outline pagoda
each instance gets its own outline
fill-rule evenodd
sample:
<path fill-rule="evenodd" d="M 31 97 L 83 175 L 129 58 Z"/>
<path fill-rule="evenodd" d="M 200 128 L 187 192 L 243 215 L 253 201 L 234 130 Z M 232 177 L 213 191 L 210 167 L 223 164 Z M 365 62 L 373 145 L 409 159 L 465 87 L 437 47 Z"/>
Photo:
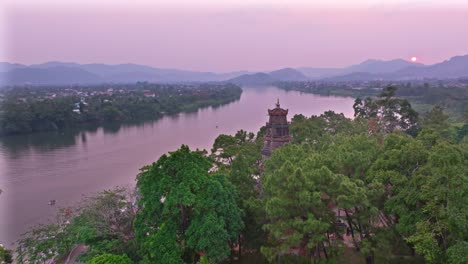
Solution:
<path fill-rule="evenodd" d="M 289 132 L 289 124 L 287 120 L 288 109 L 283 109 L 280 107 L 279 98 L 274 109 L 268 109 L 269 120 L 266 124 L 266 133 L 264 137 L 264 145 L 261 151 L 263 159 L 264 160 L 270 156 L 272 151 L 277 148 L 285 144 L 289 143 L 291 138 Z"/>

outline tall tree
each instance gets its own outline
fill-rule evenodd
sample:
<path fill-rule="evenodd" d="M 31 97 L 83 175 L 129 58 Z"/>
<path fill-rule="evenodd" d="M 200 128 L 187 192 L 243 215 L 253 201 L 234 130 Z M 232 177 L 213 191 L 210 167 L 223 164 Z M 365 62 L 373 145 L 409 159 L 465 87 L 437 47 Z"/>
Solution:
<path fill-rule="evenodd" d="M 353 116 L 360 118 L 368 119 L 371 124 L 376 124 L 376 127 L 370 127 L 371 133 L 380 132 L 389 133 L 397 129 L 403 130 L 410 134 L 415 135 L 418 130 L 418 114 L 411 106 L 407 100 L 395 97 L 395 93 L 398 88 L 392 85 L 384 88 L 381 94 L 377 98 L 373 99 L 368 97 L 363 101 L 359 98 L 356 99 L 353 107 L 355 112 Z"/>
<path fill-rule="evenodd" d="M 167 155 L 163 155 L 157 162 L 143 168 L 137 179 L 137 185 L 140 195 L 138 203 L 141 209 L 137 216 L 134 226 L 141 245 L 140 252 L 143 258 L 143 263 L 173 263 L 194 262 L 199 255 L 204 255 L 211 261 L 217 262 L 229 256 L 230 252 L 229 245 L 235 242 L 242 227 L 241 212 L 235 201 L 236 194 L 231 184 L 221 175 L 214 175 L 207 173 L 213 164 L 199 152 L 192 152 L 188 147 L 183 145 L 180 149 Z"/>
<path fill-rule="evenodd" d="M 336 219 L 335 206 L 346 207 L 356 207 L 358 202 L 365 204 L 367 200 L 363 186 L 358 185 L 345 175 L 332 172 L 327 166 L 322 154 L 314 151 L 306 145 L 287 145 L 275 151 L 266 163 L 263 178 L 265 209 L 268 223 L 263 227 L 269 232 L 270 244 L 262 248 L 262 252 L 272 261 L 279 257 L 298 253 L 305 257 L 312 256 L 315 262 L 321 259 L 330 260 L 337 256 L 337 249 L 340 244 L 340 240 L 335 238 L 341 237 L 343 230 L 336 227 Z"/>

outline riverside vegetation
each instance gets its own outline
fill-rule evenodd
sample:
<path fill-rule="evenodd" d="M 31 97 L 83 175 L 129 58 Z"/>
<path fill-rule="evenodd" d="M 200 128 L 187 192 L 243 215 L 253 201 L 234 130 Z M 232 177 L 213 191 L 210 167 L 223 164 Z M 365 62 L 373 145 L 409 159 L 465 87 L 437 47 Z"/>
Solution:
<path fill-rule="evenodd" d="M 3 101 L 0 108 L 0 135 L 21 134 L 42 131 L 65 129 L 82 125 L 124 122 L 138 122 L 157 119 L 165 114 L 172 114 L 183 112 L 194 111 L 202 107 L 222 105 L 239 99 L 242 92 L 240 87 L 230 84 L 174 84 L 170 85 L 141 83 L 129 85 L 112 85 L 64 87 L 13 87 L 3 92 Z"/>
<path fill-rule="evenodd" d="M 205 151 L 191 150 L 186 146 L 162 156 L 159 160 L 141 169 L 135 191 L 118 188 L 104 191 L 86 199 L 75 208 L 65 208 L 59 212 L 55 222 L 33 228 L 17 242 L 17 263 L 38 263 L 50 260 L 63 261 L 76 245 L 84 245 L 88 250 L 79 258 L 86 263 L 217 263 L 236 260 L 257 252 L 262 253 L 265 262 L 276 263 L 468 263 L 468 184 L 468 157 L 467 119 L 462 125 L 449 123 L 449 118 L 440 107 L 435 107 L 421 118 L 406 100 L 395 97 L 396 87 L 387 87 L 378 97 L 355 101 L 355 119 L 329 111 L 319 116 L 293 116 L 290 127 L 292 142 L 274 151 L 264 164 L 263 173 L 259 171 L 264 128 L 256 134 L 240 130 L 234 135 L 220 135 L 215 141 L 210 155 Z"/>
<path fill-rule="evenodd" d="M 414 109 L 421 113 L 429 112 L 433 106 L 439 106 L 448 114 L 451 121 L 456 122 L 462 122 L 465 111 L 468 111 L 468 80 L 462 80 L 456 81 L 452 80 L 426 80 L 422 81 L 412 81 L 404 82 L 400 81 L 398 84 L 399 88 L 396 92 L 396 95 L 409 101 Z M 387 81 L 374 81 L 320 82 L 321 81 L 311 82 L 300 81 L 296 82 L 279 82 L 274 85 L 285 90 L 292 90 L 329 96 L 349 96 L 357 98 L 371 96 L 376 96 L 381 92 L 383 88 L 394 83 Z"/>

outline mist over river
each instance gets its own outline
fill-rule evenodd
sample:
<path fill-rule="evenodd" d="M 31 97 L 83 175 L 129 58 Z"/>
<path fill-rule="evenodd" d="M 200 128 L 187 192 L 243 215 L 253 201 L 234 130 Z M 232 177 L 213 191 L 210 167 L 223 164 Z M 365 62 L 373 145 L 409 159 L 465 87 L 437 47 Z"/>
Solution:
<path fill-rule="evenodd" d="M 296 114 L 302 113 L 306 116 L 317 115 L 329 110 L 345 114 L 348 118 L 353 116 L 353 98 L 328 97 L 281 90 L 275 87 L 244 87 L 240 100 L 216 108 L 210 107 L 201 109 L 196 112 L 167 116 L 157 120 L 136 125 L 118 125 L 69 131 L 41 133 L 0 138 L 0 188 L 4 191 L 0 196 L 0 242 L 10 248 L 15 247 L 10 244 L 30 227 L 54 216 L 58 208 L 76 203 L 85 195 L 91 195 L 97 191 L 116 186 L 133 186 L 140 167 L 155 161 L 164 153 L 177 149 L 182 144 L 188 144 L 192 150 L 196 148 L 210 150 L 215 138 L 220 134 L 232 134 L 241 129 L 256 133 L 267 121 L 267 108 L 273 108 L 278 97 L 283 108 L 289 109 L 288 121 Z M 53 199 L 57 201 L 55 206 L 49 206 L 48 201 Z"/>

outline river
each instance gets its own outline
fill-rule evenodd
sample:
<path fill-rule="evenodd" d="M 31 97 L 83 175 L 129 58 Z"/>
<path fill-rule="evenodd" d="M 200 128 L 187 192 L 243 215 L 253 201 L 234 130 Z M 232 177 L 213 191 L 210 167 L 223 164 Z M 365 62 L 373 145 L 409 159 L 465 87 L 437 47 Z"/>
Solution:
<path fill-rule="evenodd" d="M 267 121 L 267 108 L 273 108 L 278 97 L 282 107 L 289 109 L 289 120 L 296 114 L 302 113 L 306 116 L 318 115 L 328 110 L 343 113 L 348 117 L 352 117 L 353 98 L 328 97 L 281 90 L 275 87 L 244 87 L 240 100 L 215 108 L 211 107 L 200 109 L 196 112 L 179 114 L 174 116 L 166 116 L 158 120 L 137 125 L 120 125 L 60 132 L 50 132 L 0 138 L 0 188 L 4 191 L 0 196 L 0 242 L 10 248 L 14 247 L 12 243 L 31 226 L 46 221 L 55 215 L 57 208 L 68 206 L 79 201 L 82 197 L 113 186 L 133 186 L 139 168 L 156 160 L 164 153 L 177 149 L 182 144 L 187 144 L 192 149 L 205 149 L 210 150 L 215 138 L 220 134 L 233 134 L 238 130 L 242 129 L 256 133 Z M 53 199 L 57 201 L 55 206 L 49 206 L 48 201 Z"/>

